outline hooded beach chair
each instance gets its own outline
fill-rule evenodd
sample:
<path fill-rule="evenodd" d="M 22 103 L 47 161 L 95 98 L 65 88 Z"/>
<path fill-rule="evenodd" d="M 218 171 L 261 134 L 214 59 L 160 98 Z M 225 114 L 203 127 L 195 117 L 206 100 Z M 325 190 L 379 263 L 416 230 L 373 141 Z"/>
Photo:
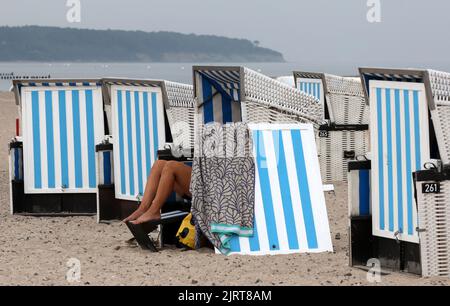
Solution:
<path fill-rule="evenodd" d="M 250 124 L 259 145 L 255 147 L 257 155 L 257 172 L 255 214 L 255 234 L 252 238 L 234 237 L 230 242 L 231 254 L 260 255 L 332 251 L 331 240 L 320 173 L 314 136 L 314 129 L 318 128 L 321 122 L 321 108 L 317 99 L 290 86 L 244 67 L 204 67 L 194 67 L 194 90 L 199 124 L 215 122 L 223 123 L 243 121 Z M 309 176 L 305 173 L 316 173 Z"/>
<path fill-rule="evenodd" d="M 174 154 L 178 161 L 189 161 L 193 141 L 194 113 L 192 85 L 156 80 L 103 79 L 103 89 L 107 111 L 109 132 L 111 136 L 97 146 L 99 165 L 99 196 L 98 201 L 99 221 L 120 220 L 131 214 L 138 206 L 140 199 L 143 195 L 148 175 L 154 162 L 163 155 L 173 152 L 180 153 L 180 156 Z M 183 199 L 174 199 L 169 200 L 178 203 Z M 170 143 L 171 149 L 164 150 Z"/>
<path fill-rule="evenodd" d="M 103 103 L 101 85 L 98 80 L 29 80 L 13 82 L 16 101 L 19 109 L 19 116 L 22 127 L 20 136 L 16 137 L 10 144 L 11 212 L 15 214 L 44 215 L 72 215 L 95 214 L 96 210 L 97 176 L 96 167 L 95 144 L 101 141 L 104 137 Z"/>
<path fill-rule="evenodd" d="M 369 122 L 369 109 L 366 103 L 364 92 L 359 78 L 346 77 L 342 77 L 329 74 L 305 72 L 294 72 L 295 84 L 298 89 L 315 97 L 319 100 L 322 111 L 323 122 L 317 134 L 317 138 L 322 176 L 325 182 L 347 181 L 348 162 L 354 160 L 368 152 L 369 144 L 368 124 Z"/>
<path fill-rule="evenodd" d="M 194 90 L 197 107 L 198 123 L 207 123 L 214 122 L 225 123 L 230 122 L 263 123 L 312 123 L 317 129 L 321 122 L 321 109 L 317 99 L 288 85 L 245 67 L 194 66 L 193 70 L 194 78 Z"/>
<path fill-rule="evenodd" d="M 450 232 L 449 220 L 450 212 L 449 181 L 448 166 L 450 159 L 450 126 L 449 121 L 450 115 L 449 92 L 450 74 L 429 70 L 372 69 L 363 67 L 360 72 L 371 109 L 370 131 L 371 135 L 371 175 L 370 182 L 371 204 L 372 216 L 351 216 L 350 221 L 352 250 L 357 252 L 351 256 L 353 263 L 358 262 L 364 265 L 368 258 L 379 258 L 383 268 L 405 271 L 426 276 L 450 275 L 449 255 L 450 243 L 447 236 Z"/>
<path fill-rule="evenodd" d="M 252 124 L 248 126 L 252 133 L 255 161 L 256 174 L 255 183 L 255 210 L 254 233 L 253 237 L 240 237 L 234 236 L 230 241 L 231 254 L 254 255 L 276 255 L 280 254 L 329 252 L 333 251 L 322 183 L 320 175 L 313 124 Z"/>

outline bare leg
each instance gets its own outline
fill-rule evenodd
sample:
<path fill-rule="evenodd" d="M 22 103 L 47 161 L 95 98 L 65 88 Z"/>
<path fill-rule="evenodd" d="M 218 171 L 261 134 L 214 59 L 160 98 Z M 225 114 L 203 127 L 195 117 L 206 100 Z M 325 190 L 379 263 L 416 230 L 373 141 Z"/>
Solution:
<path fill-rule="evenodd" d="M 135 224 L 139 224 L 154 220 L 161 219 L 160 211 L 167 199 L 173 191 L 181 195 L 191 195 L 189 190 L 192 168 L 180 162 L 170 161 L 164 166 L 160 179 L 156 195 L 149 209 L 136 220 L 131 222 Z"/>
<path fill-rule="evenodd" d="M 167 163 L 167 161 L 157 160 L 152 167 L 146 185 L 143 197 L 140 205 L 137 210 L 122 222 L 133 221 L 138 218 L 148 210 L 154 198 L 155 198 L 160 179 L 162 171 Z"/>

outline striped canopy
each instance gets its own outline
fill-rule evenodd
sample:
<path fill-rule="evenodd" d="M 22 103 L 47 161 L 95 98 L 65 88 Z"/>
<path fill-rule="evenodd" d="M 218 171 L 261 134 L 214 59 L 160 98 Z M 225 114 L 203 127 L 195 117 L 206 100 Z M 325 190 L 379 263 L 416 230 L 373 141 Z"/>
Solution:
<path fill-rule="evenodd" d="M 224 68 L 226 67 L 194 67 L 194 80 L 195 92 L 203 123 L 217 122 L 224 123 L 242 121 L 240 104 L 241 94 L 241 69 L 238 67 Z"/>
<path fill-rule="evenodd" d="M 325 119 L 329 119 L 332 124 L 342 125 L 368 124 L 368 114 L 369 110 L 366 106 L 365 95 L 359 78 L 349 77 L 342 77 L 330 74 L 307 72 L 302 72 L 296 71 L 294 76 L 296 87 L 304 92 L 314 96 L 319 99 L 323 107 L 323 115 Z"/>
<path fill-rule="evenodd" d="M 302 124 L 283 125 L 271 124 L 249 125 L 252 130 L 256 170 L 255 195 L 255 211 L 254 236 L 249 238 L 235 237 L 231 240 L 231 254 L 270 255 L 309 252 L 315 253 L 319 252 L 332 251 L 330 232 L 315 142 L 313 126 Z"/>

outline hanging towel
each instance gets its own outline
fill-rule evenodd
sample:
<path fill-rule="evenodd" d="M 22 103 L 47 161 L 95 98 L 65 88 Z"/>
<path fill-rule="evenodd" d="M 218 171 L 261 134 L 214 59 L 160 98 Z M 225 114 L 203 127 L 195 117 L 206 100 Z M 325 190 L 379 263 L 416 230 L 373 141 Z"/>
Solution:
<path fill-rule="evenodd" d="M 197 136 L 191 181 L 192 206 L 191 211 L 196 221 L 197 233 L 201 233 L 206 236 L 215 247 L 223 254 L 228 254 L 230 250 L 230 240 L 233 235 L 244 237 L 253 237 L 254 206 L 255 198 L 254 192 L 255 178 L 255 166 L 252 154 L 252 145 L 249 128 L 245 123 L 234 123 L 223 125 L 214 122 L 201 127 Z"/>

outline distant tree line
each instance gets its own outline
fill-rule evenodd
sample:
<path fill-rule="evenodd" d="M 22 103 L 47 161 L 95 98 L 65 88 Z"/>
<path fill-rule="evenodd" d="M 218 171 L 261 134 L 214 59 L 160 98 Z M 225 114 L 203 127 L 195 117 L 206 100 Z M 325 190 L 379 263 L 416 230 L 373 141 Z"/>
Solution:
<path fill-rule="evenodd" d="M 261 42 L 242 39 L 234 39 L 209 35 L 184 34 L 172 32 L 155 32 L 108 30 L 96 30 L 50 27 L 26 26 L 22 27 L 0 27 L 0 61 L 59 61 L 92 62 L 98 61 L 107 62 L 280 62 L 284 61 L 283 55 L 279 52 L 259 46 Z"/>

